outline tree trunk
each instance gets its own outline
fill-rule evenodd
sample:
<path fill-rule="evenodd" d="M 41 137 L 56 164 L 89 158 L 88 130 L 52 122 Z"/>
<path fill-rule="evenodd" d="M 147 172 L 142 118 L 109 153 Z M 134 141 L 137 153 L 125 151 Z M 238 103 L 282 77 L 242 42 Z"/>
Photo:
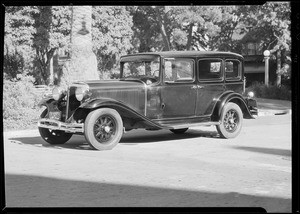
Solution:
<path fill-rule="evenodd" d="M 162 19 L 161 15 L 159 11 L 159 8 L 156 6 L 155 8 L 158 19 L 159 24 L 161 31 L 161 33 L 163 38 L 164 44 L 164 50 L 169 51 L 170 49 L 170 44 L 167 36 L 165 27 L 163 22 Z"/>
<path fill-rule="evenodd" d="M 276 55 L 277 61 L 277 68 L 276 75 L 277 73 L 276 83 L 277 87 L 280 87 L 281 85 L 281 51 L 282 50 L 278 49 L 276 54 L 277 56 Z"/>
<path fill-rule="evenodd" d="M 193 28 L 194 24 L 192 22 L 189 26 L 189 30 L 188 39 L 187 43 L 186 50 L 191 50 L 192 36 Z"/>
<path fill-rule="evenodd" d="M 71 48 L 70 55 L 71 53 L 70 61 L 67 62 L 64 68 L 62 77 L 61 78 L 60 85 L 70 84 L 70 83 L 78 81 L 93 80 L 99 79 L 99 75 L 97 69 L 97 61 L 96 56 L 92 50 L 93 45 L 92 42 L 92 6 L 72 6 L 72 20 L 71 43 Z"/>

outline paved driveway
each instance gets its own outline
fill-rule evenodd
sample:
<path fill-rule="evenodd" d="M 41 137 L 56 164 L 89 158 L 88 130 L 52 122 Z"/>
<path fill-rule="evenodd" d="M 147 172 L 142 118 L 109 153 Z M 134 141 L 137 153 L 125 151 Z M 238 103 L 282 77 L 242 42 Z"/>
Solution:
<path fill-rule="evenodd" d="M 184 135 L 175 135 L 167 130 L 157 131 L 150 131 L 138 130 L 129 132 L 124 135 L 119 145 L 110 151 L 94 151 L 87 145 L 83 136 L 73 136 L 69 142 L 61 146 L 52 146 L 45 143 L 39 136 L 37 131 L 12 133 L 5 133 L 5 167 L 6 201 L 8 207 L 94 207 L 145 206 L 158 207 L 163 206 L 184 207 L 263 207 L 269 212 L 291 212 L 291 115 L 261 117 L 255 120 L 244 120 L 244 126 L 238 138 L 228 140 L 220 139 L 217 135 L 215 127 L 202 127 L 191 129 Z"/>

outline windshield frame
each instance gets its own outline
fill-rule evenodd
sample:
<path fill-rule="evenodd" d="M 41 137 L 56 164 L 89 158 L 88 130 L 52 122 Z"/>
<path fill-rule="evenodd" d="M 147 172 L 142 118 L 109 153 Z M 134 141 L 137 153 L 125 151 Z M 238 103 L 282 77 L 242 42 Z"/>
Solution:
<path fill-rule="evenodd" d="M 135 79 L 142 79 L 137 76 L 135 77 L 123 77 L 124 71 L 124 64 L 127 62 L 140 62 L 151 61 L 152 58 L 153 60 L 158 58 L 159 63 L 158 70 L 159 70 L 158 75 L 158 79 L 157 81 L 152 83 L 153 84 L 157 84 L 161 82 L 162 70 L 162 59 L 160 55 L 156 54 L 138 54 L 136 55 L 131 55 L 123 56 L 120 61 L 120 80 Z M 141 77 L 143 76 L 147 76 L 145 75 L 141 75 Z M 151 77 L 150 75 L 149 77 Z"/>

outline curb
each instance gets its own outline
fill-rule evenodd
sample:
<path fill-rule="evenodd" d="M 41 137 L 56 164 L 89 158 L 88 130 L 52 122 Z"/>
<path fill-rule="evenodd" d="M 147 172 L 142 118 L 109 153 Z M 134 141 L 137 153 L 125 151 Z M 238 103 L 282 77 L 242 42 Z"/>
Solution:
<path fill-rule="evenodd" d="M 291 109 L 281 110 L 274 110 L 260 109 L 262 110 L 258 110 L 258 116 L 266 116 L 281 115 L 292 114 L 292 113 Z"/>
<path fill-rule="evenodd" d="M 39 136 L 39 131 L 36 129 L 29 129 L 27 130 L 10 131 L 5 131 L 4 130 L 3 135 L 5 138 L 9 138 L 26 137 Z"/>

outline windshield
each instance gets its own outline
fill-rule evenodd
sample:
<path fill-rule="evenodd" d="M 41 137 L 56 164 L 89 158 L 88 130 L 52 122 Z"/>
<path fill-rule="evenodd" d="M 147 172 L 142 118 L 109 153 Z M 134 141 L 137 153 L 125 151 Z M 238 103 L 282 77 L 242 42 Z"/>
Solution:
<path fill-rule="evenodd" d="M 160 58 L 157 56 L 154 57 L 153 56 L 149 57 L 140 57 L 142 58 L 136 57 L 129 61 L 129 58 L 127 62 L 126 58 L 122 63 L 121 61 L 121 78 L 137 78 L 148 77 L 158 79 L 159 75 L 160 65 Z"/>

